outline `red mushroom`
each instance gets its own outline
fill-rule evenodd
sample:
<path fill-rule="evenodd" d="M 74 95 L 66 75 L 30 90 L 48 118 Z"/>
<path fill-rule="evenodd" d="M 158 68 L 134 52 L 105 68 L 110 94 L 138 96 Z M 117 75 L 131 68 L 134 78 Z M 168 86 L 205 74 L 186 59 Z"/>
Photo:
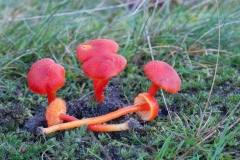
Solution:
<path fill-rule="evenodd" d="M 142 120 L 146 121 L 150 121 L 154 119 L 155 119 L 158 114 L 159 108 L 157 100 L 151 95 L 148 93 L 141 93 L 135 98 L 134 103 L 134 105 L 125 107 L 112 112 L 101 116 L 83 119 L 65 123 L 60 124 L 56 125 L 46 128 L 38 127 L 38 132 L 42 134 L 48 134 L 56 131 L 69 129 L 79 127 L 87 124 L 88 125 L 101 123 L 106 122 L 124 115 L 130 113 L 136 112 L 141 118 Z"/>
<path fill-rule="evenodd" d="M 83 63 L 88 60 L 98 55 L 105 54 L 113 53 L 117 53 L 119 47 L 117 43 L 114 41 L 106 39 L 95 39 L 97 40 L 93 40 L 80 44 L 81 45 L 77 46 L 76 51 L 78 60 Z"/>
<path fill-rule="evenodd" d="M 56 91 L 62 87 L 65 83 L 66 82 L 65 77 L 65 71 L 63 67 L 59 64 L 55 63 L 52 59 L 48 58 L 44 58 L 36 62 L 31 66 L 30 70 L 27 75 L 27 80 L 29 88 L 34 92 L 42 95 L 47 94 L 48 98 L 48 103 L 51 103 L 56 97 Z"/>
<path fill-rule="evenodd" d="M 72 116 L 66 114 L 66 103 L 63 99 L 59 98 L 57 98 L 51 102 L 47 108 L 46 113 L 46 118 L 48 126 L 48 127 L 59 124 L 63 123 L 63 121 L 67 121 L 67 122 L 71 121 L 78 120 L 78 119 Z"/>
<path fill-rule="evenodd" d="M 152 95 L 154 96 L 158 89 L 161 88 L 167 92 L 173 94 L 177 93 L 180 90 L 181 86 L 181 80 L 176 71 L 168 64 L 162 61 L 157 61 L 151 61 L 147 63 L 144 67 L 144 71 L 147 77 L 152 81 L 152 85 L 150 87 L 147 92 Z"/>
<path fill-rule="evenodd" d="M 84 63 L 83 62 L 82 69 L 87 76 L 91 79 L 93 80 L 94 90 L 94 98 L 97 102 L 101 103 L 104 99 L 104 95 L 103 91 L 108 82 L 110 78 L 119 74 L 125 67 L 127 62 L 125 58 L 123 56 L 115 54 L 104 54 L 92 58 Z"/>

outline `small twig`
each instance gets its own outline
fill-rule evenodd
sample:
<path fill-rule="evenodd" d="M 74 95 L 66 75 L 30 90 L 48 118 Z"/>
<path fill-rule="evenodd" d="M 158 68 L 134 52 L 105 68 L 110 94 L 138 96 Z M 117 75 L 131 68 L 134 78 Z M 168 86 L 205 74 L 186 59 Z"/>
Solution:
<path fill-rule="evenodd" d="M 203 53 L 203 52 L 207 54 L 207 52 L 219 52 L 226 53 L 230 53 L 230 52 L 223 50 L 209 49 L 199 49 L 201 50 L 190 51 L 186 51 L 182 53 L 196 54 Z"/>
<path fill-rule="evenodd" d="M 201 129 L 198 129 L 197 135 L 195 136 L 199 136 L 203 129 L 205 128 L 209 121 L 211 117 L 212 113 L 212 107 L 211 110 L 207 120 Z M 204 115 L 203 114 L 203 116 L 204 116 Z"/>
<path fill-rule="evenodd" d="M 198 144 L 200 144 L 207 140 L 209 138 L 214 134 L 214 130 L 215 132 L 217 128 L 218 129 L 221 125 L 223 122 L 227 120 L 227 118 L 222 122 L 220 122 L 217 126 L 210 130 L 211 131 L 210 134 L 208 130 L 208 132 L 209 134 L 201 140 Z M 228 131 L 229 130 L 237 124 L 240 120 L 240 117 L 238 120 L 234 122 L 231 126 L 228 127 Z"/>
<path fill-rule="evenodd" d="M 47 149 L 45 150 L 44 150 L 42 154 L 41 159 L 44 160 L 43 154 L 44 155 L 46 155 L 49 160 L 50 160 L 52 159 L 48 156 L 47 156 L 46 152 L 49 150 Z M 55 146 L 56 145 L 53 145 L 49 147 L 51 147 L 51 148 Z"/>
<path fill-rule="evenodd" d="M 196 54 L 203 53 L 203 52 L 207 54 L 207 52 L 216 52 L 227 53 L 231 53 L 231 52 L 224 50 L 213 49 L 209 48 L 211 49 L 206 49 L 192 50 L 194 51 L 190 50 L 188 50 L 180 53 Z M 155 46 L 151 48 L 172 48 L 177 50 L 178 51 L 182 51 L 184 50 L 180 47 L 176 46 Z"/>
<path fill-rule="evenodd" d="M 229 130 L 233 127 L 238 123 L 239 123 L 240 119 L 240 116 L 233 124 L 228 127 L 228 131 Z"/>
<path fill-rule="evenodd" d="M 163 98 L 164 104 L 166 108 L 170 118 L 171 124 L 174 124 L 171 117 L 171 114 L 167 105 L 165 97 L 162 89 L 160 89 L 161 93 Z"/>
<path fill-rule="evenodd" d="M 101 144 L 100 142 L 93 133 L 92 131 L 89 131 L 90 134 L 93 139 L 99 146 L 102 151 L 102 152 L 106 157 L 108 160 L 112 160 L 112 158 L 110 156 Z"/>
<path fill-rule="evenodd" d="M 213 90 L 214 84 L 215 86 L 215 81 L 218 68 L 219 59 L 220 55 L 220 47 L 221 35 L 220 33 L 221 29 L 220 31 L 221 26 L 220 25 L 220 21 L 219 16 L 220 18 L 218 4 L 218 0 L 216 0 L 216 5 L 218 16 L 218 47 L 217 58 L 215 68 L 213 79 L 211 87 L 209 93 L 208 99 L 207 99 L 203 113 L 205 113 L 207 108 L 208 107 L 211 96 Z M 204 115 L 203 116 L 202 114 L 200 123 L 197 133 L 198 136 L 200 133 L 206 125 L 205 124 L 202 128 L 202 126 Z"/>
<path fill-rule="evenodd" d="M 197 143 L 199 144 L 203 143 L 205 141 L 209 138 L 214 134 L 214 131 L 212 132 L 206 136 L 199 142 Z"/>
<path fill-rule="evenodd" d="M 139 9 L 144 3 L 146 0 L 143 0 L 139 5 L 130 16 L 131 16 L 135 14 L 136 14 Z"/>
<path fill-rule="evenodd" d="M 177 160 L 181 160 L 185 159 L 185 158 L 189 153 L 190 152 L 194 149 L 192 148 L 190 149 L 179 157 Z"/>
<path fill-rule="evenodd" d="M 151 48 L 173 48 L 179 50 L 184 50 L 180 47 L 176 46 L 155 46 Z"/>
<path fill-rule="evenodd" d="M 152 47 L 149 34 L 147 27 L 146 29 L 147 39 L 150 52 L 151 56 L 151 59 L 154 60 Z"/>
<path fill-rule="evenodd" d="M 188 10 L 194 10 L 200 7 L 201 7 L 206 4 L 209 3 L 209 0 L 206 0 L 200 3 L 195 3 L 197 4 L 193 6 Z"/>

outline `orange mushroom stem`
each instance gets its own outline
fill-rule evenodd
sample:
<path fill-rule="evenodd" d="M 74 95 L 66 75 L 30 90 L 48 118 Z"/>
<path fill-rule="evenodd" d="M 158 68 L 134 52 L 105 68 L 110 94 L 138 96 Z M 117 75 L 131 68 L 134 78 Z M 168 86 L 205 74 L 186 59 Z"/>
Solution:
<path fill-rule="evenodd" d="M 59 119 L 62 120 L 69 122 L 73 121 L 78 120 L 78 119 L 74 117 L 64 113 L 62 113 L 59 115 Z"/>
<path fill-rule="evenodd" d="M 157 92 L 159 89 L 159 88 L 156 84 L 152 83 L 147 92 L 152 95 L 154 96 Z"/>
<path fill-rule="evenodd" d="M 96 124 L 106 122 L 124 115 L 130 113 L 136 112 L 141 118 L 142 120 L 146 121 L 150 121 L 154 119 L 155 119 L 158 114 L 159 108 L 157 100 L 152 96 L 148 93 L 141 93 L 135 98 L 134 103 L 134 105 L 125 107 L 112 112 L 101 116 L 83 119 L 65 123 L 60 124 L 52 126 L 47 128 L 39 127 L 38 130 L 41 134 L 48 134 L 56 131 L 69 129 L 79 127 L 85 125 Z"/>
<path fill-rule="evenodd" d="M 96 124 L 88 125 L 87 128 L 89 130 L 97 132 L 108 132 L 121 131 L 128 130 L 130 129 L 128 125 L 128 122 L 124 122 L 126 123 L 116 124 Z"/>
<path fill-rule="evenodd" d="M 94 99 L 98 102 L 103 102 L 104 100 L 104 89 L 108 83 L 109 82 L 109 78 L 101 80 L 93 80 L 94 92 Z"/>
<path fill-rule="evenodd" d="M 119 124 L 95 124 L 89 125 L 88 124 L 87 129 L 95 132 L 109 132 L 120 131 L 131 130 L 131 129 L 139 127 L 139 125 L 138 121 L 135 120 L 131 118 L 127 121 L 123 123 Z"/>
<path fill-rule="evenodd" d="M 47 92 L 48 104 L 50 104 L 55 98 L 56 100 L 56 92 Z"/>

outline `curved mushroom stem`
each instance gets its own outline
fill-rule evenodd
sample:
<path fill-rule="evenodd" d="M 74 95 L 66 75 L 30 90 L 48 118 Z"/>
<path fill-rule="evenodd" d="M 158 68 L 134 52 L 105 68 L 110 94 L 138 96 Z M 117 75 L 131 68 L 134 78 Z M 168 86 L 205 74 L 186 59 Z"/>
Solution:
<path fill-rule="evenodd" d="M 128 123 L 129 123 L 128 120 L 127 122 L 119 124 L 96 124 L 88 125 L 87 128 L 89 130 L 97 132 L 110 132 L 119 131 L 130 130 Z"/>
<path fill-rule="evenodd" d="M 48 104 L 50 104 L 56 97 L 56 92 L 48 92 L 47 94 L 48 100 Z"/>
<path fill-rule="evenodd" d="M 99 132 L 106 132 L 121 131 L 128 130 L 130 129 L 128 124 L 129 122 L 128 120 L 127 122 L 119 124 L 92 124 L 87 126 L 87 129 L 92 131 Z M 63 113 L 62 112 L 59 116 L 59 119 L 62 120 L 69 122 L 70 122 L 78 120 L 80 120 L 76 118 Z"/>
<path fill-rule="evenodd" d="M 106 79 L 104 80 L 93 80 L 94 90 L 94 99 L 99 103 L 103 102 L 104 100 L 104 93 L 103 91 L 106 85 L 108 84 L 109 80 L 110 79 Z"/>
<path fill-rule="evenodd" d="M 60 124 L 56 125 L 46 128 L 41 128 L 43 127 L 38 128 L 38 132 L 39 132 L 42 134 L 48 134 L 56 131 L 69 129 L 78 127 L 82 126 L 86 124 L 91 125 L 89 124 L 94 124 L 106 122 L 124 115 L 130 113 L 134 112 L 145 111 L 149 110 L 149 104 L 145 103 L 140 105 L 135 105 L 129 106 L 119 109 L 115 111 L 101 116 L 89 118 L 78 120 L 70 122 Z"/>
<path fill-rule="evenodd" d="M 127 122 L 119 124 L 91 124 L 87 126 L 87 129 L 95 132 L 108 132 L 121 131 L 128 130 L 130 129 L 128 125 L 129 121 L 127 121 Z M 69 122 L 71 122 L 73 121 L 80 120 L 76 118 L 63 113 L 62 112 L 59 116 L 59 119 Z"/>
<path fill-rule="evenodd" d="M 119 124 L 92 124 L 87 126 L 87 129 L 92 131 L 99 132 L 106 132 L 121 131 L 128 130 L 130 129 L 128 124 L 129 122 L 128 120 L 127 122 Z M 62 120 L 69 122 L 75 121 L 78 120 L 80 120 L 72 116 L 67 115 L 67 114 L 62 113 L 59 115 L 59 119 Z"/>
<path fill-rule="evenodd" d="M 140 126 L 139 122 L 132 118 L 129 119 L 129 120 L 123 123 L 119 124 L 96 124 L 88 125 L 87 128 L 89 130 L 97 132 L 109 132 L 120 131 L 131 130 L 136 128 L 137 129 L 141 128 L 141 124 Z"/>
<path fill-rule="evenodd" d="M 73 121 L 78 120 L 78 119 L 74 117 L 64 113 L 62 113 L 59 115 L 59 119 L 62 120 L 69 122 Z"/>
<path fill-rule="evenodd" d="M 106 132 L 121 131 L 128 130 L 130 129 L 128 124 L 129 122 L 128 120 L 127 122 L 119 124 L 92 124 L 87 126 L 87 129 L 92 131 L 99 132 Z M 75 121 L 78 120 L 80 120 L 72 116 L 67 115 L 67 114 L 62 113 L 59 115 L 59 119 L 62 120 L 69 122 Z"/>
<path fill-rule="evenodd" d="M 147 92 L 151 95 L 154 96 L 159 89 L 159 87 L 153 83 L 152 83 Z"/>

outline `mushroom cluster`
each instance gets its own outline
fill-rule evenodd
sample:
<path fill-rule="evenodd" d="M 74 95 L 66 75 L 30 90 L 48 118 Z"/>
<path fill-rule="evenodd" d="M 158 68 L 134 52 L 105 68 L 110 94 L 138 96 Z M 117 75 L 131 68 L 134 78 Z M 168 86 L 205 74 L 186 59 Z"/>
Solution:
<path fill-rule="evenodd" d="M 98 40 L 93 40 L 80 44 L 76 49 L 77 57 L 79 61 L 83 63 L 82 68 L 83 72 L 91 79 L 92 79 L 94 88 L 94 99 L 99 103 L 104 101 L 104 95 L 103 91 L 105 87 L 108 83 L 110 78 L 117 75 L 125 68 L 127 63 L 126 59 L 122 56 L 116 54 L 118 50 L 119 47 L 117 43 L 111 40 L 105 39 L 96 39 Z"/>
<path fill-rule="evenodd" d="M 138 124 L 138 122 L 132 119 L 130 119 L 123 123 L 119 124 L 102 124 L 104 123 L 130 113 L 136 113 L 142 121 L 152 121 L 158 116 L 159 108 L 158 102 L 154 97 L 158 89 L 162 89 L 171 94 L 175 94 L 181 89 L 181 80 L 176 71 L 168 64 L 162 61 L 149 61 L 144 67 L 144 71 L 146 75 L 151 81 L 152 83 L 147 92 L 139 93 L 135 99 L 133 105 L 127 106 L 101 116 L 78 119 L 65 113 L 67 109 L 65 100 L 56 97 L 56 91 L 62 87 L 65 83 L 65 72 L 63 66 L 54 62 L 51 58 L 45 58 L 33 64 L 27 76 L 28 87 L 34 92 L 41 94 L 47 94 L 49 106 L 47 107 L 46 114 L 46 119 L 48 126 L 47 128 L 39 127 L 38 129 L 38 133 L 47 134 L 61 130 L 64 130 L 79 127 L 87 125 L 87 129 L 97 132 L 108 132 L 128 130 Z M 104 102 L 104 89 L 111 77 L 116 76 L 126 67 L 127 61 L 123 56 L 116 54 L 119 47 L 117 43 L 111 40 L 105 39 L 99 39 L 97 40 L 92 40 L 81 44 L 76 48 L 77 58 L 82 64 L 82 71 L 93 81 L 94 93 L 94 99 L 99 103 Z"/>

